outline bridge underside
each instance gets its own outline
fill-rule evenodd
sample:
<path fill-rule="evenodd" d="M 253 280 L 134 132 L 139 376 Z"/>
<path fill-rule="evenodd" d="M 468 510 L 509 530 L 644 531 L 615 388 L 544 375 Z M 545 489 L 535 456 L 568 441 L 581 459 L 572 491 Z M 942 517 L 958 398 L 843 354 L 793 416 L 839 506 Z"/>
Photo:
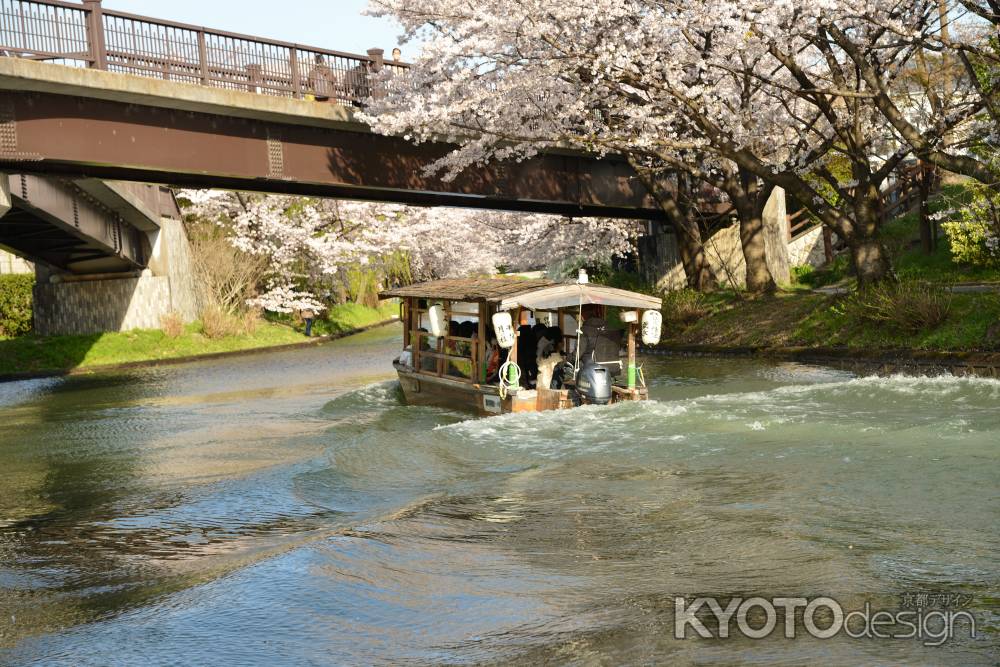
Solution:
<path fill-rule="evenodd" d="M 0 105 L 0 124 L 6 129 L 0 147 L 0 167 L 28 172 L 164 183 L 190 187 L 235 189 L 415 204 L 513 210 L 580 216 L 601 216 L 657 220 L 663 215 L 625 161 L 569 154 L 547 154 L 519 163 L 503 163 L 469 168 L 451 182 L 425 174 L 425 168 L 452 148 L 444 144 L 414 145 L 402 139 L 368 133 L 358 122 L 348 131 L 340 127 L 305 125 L 93 98 L 12 89 Z"/>
<path fill-rule="evenodd" d="M 47 221 L 24 210 L 14 209 L 0 221 L 0 245 L 33 262 L 37 262 L 72 273 L 116 273 L 137 269 L 141 264 L 116 257 L 108 251 Z"/>
<path fill-rule="evenodd" d="M 0 245 L 29 260 L 60 272 L 79 274 L 128 273 L 145 267 L 151 247 L 149 233 L 159 230 L 159 218 L 164 214 L 179 218 L 179 212 L 161 201 L 159 188 L 85 180 L 71 180 L 27 174 L 0 174 L 0 183 L 4 204 L 0 212 Z"/>

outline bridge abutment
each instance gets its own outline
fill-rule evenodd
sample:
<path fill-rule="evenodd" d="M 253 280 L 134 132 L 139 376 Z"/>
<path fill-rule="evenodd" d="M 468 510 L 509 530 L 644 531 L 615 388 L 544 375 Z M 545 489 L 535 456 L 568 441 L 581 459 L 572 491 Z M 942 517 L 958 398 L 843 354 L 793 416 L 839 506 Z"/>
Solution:
<path fill-rule="evenodd" d="M 71 276 L 50 273 L 43 266 L 37 269 L 37 281 L 34 291 L 34 329 L 38 335 L 76 335 L 160 328 L 165 315 L 176 312 L 184 322 L 190 322 L 198 318 L 199 298 L 193 274 L 193 262 L 190 248 L 181 221 L 162 218 L 159 232 L 152 232 L 152 251 L 148 268 L 136 273 Z"/>
<path fill-rule="evenodd" d="M 644 276 L 660 290 L 669 291 L 686 288 L 687 283 L 676 236 L 664 223 L 657 223 L 652 234 L 641 238 L 639 248 Z M 775 188 L 763 213 L 764 233 L 768 267 L 776 281 L 780 284 L 789 283 L 791 262 L 788 238 L 789 234 L 784 191 L 780 188 Z M 742 288 L 746 286 L 746 265 L 740 238 L 739 224 L 734 222 L 731 226 L 721 229 L 705 241 L 706 257 L 719 285 Z"/>

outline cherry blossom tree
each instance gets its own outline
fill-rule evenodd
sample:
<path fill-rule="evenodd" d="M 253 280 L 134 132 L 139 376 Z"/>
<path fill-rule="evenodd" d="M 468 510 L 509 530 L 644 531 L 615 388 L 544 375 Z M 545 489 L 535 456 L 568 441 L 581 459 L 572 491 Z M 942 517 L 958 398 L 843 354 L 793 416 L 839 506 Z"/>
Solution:
<path fill-rule="evenodd" d="M 434 166 L 452 175 L 473 163 L 491 159 L 524 159 L 547 147 L 567 145 L 601 154 L 613 152 L 627 157 L 675 230 L 689 284 L 700 289 L 715 284 L 705 251 L 698 209 L 684 198 L 684 180 L 672 174 L 697 159 L 700 143 L 679 134 L 685 120 L 638 85 L 646 68 L 655 68 L 666 36 L 655 22 L 638 22 L 633 2 L 602 2 L 599 10 L 576 3 L 504 2 L 494 0 L 473 5 L 447 0 L 376 0 L 371 4 L 376 13 L 392 13 L 410 34 L 423 32 L 425 47 L 411 76 L 390 81 L 388 94 L 373 103 L 365 117 L 378 131 L 406 136 L 418 142 L 446 138 L 461 145 Z M 661 152 L 669 150 L 672 161 L 663 161 Z"/>
<path fill-rule="evenodd" d="M 939 0 L 898 0 L 884 4 L 857 0 L 831 0 L 818 3 L 780 3 L 744 8 L 730 28 L 730 38 L 740 52 L 766 53 L 770 61 L 753 73 L 769 91 L 794 103 L 799 111 L 787 120 L 801 135 L 816 134 L 810 149 L 817 159 L 776 164 L 740 147 L 734 154 L 745 167 L 765 176 L 767 167 L 777 172 L 774 181 L 800 195 L 802 202 L 849 243 L 860 284 L 867 284 L 892 274 L 888 256 L 879 238 L 881 190 L 896 168 L 913 153 L 943 166 L 981 178 L 990 178 L 982 160 L 941 149 L 946 136 L 976 125 L 985 105 L 983 90 L 967 77 L 941 96 L 931 88 L 913 88 L 911 74 L 920 64 L 925 48 L 948 21 L 948 13 Z M 812 194 L 802 181 L 801 167 L 822 178 L 837 196 L 835 206 Z M 823 164 L 823 158 L 842 157 L 850 166 L 852 179 L 844 184 Z M 730 56 L 724 55 L 708 67 L 726 69 L 731 67 Z M 706 20 L 700 28 L 713 30 L 715 39 L 721 36 Z"/>
<path fill-rule="evenodd" d="M 823 0 L 807 2 L 796 0 L 601 0 L 590 3 L 552 3 L 539 0 L 370 0 L 373 13 L 394 15 L 409 36 L 419 34 L 425 46 L 411 75 L 389 82 L 389 94 L 373 103 L 366 118 L 378 131 L 423 141 L 446 137 L 460 146 L 436 165 L 450 173 L 487 159 L 519 159 L 556 145 L 627 155 L 676 227 L 690 283 L 700 285 L 699 232 L 660 177 L 665 169 L 680 170 L 724 187 L 735 203 L 751 190 L 781 185 L 849 243 L 860 283 L 871 283 L 892 273 L 879 237 L 881 190 L 888 177 L 913 151 L 943 162 L 936 137 L 963 125 L 985 107 L 988 94 L 957 96 L 934 112 L 928 144 L 921 144 L 892 113 L 887 100 L 898 105 L 903 76 L 921 48 L 958 48 L 941 34 L 940 0 Z M 739 206 L 748 265 L 755 264 L 753 206 Z M 837 179 L 826 164 L 839 158 L 851 164 L 851 179 Z M 979 0 L 959 2 L 995 17 L 995 9 Z M 817 177 L 836 195 L 831 201 L 815 185 Z M 955 168 L 969 161 L 953 156 Z M 982 61 L 986 47 L 974 51 Z"/>
<path fill-rule="evenodd" d="M 891 21 L 877 11 L 869 14 L 874 30 L 883 32 L 900 49 L 913 55 L 906 65 L 912 73 L 907 90 L 893 89 L 881 75 L 879 55 L 866 52 L 851 35 L 834 24 L 828 35 L 857 68 L 877 109 L 920 158 L 953 172 L 971 177 L 996 188 L 1000 182 L 997 157 L 1000 147 L 1000 5 L 994 0 L 938 0 L 925 7 L 922 20 L 914 22 Z"/>
<path fill-rule="evenodd" d="M 568 219 L 557 216 L 452 208 L 426 208 L 390 204 L 316 199 L 275 195 L 253 195 L 224 191 L 184 191 L 179 194 L 188 215 L 215 223 L 226 230 L 233 246 L 252 256 L 267 258 L 270 270 L 260 293 L 250 304 L 272 311 L 321 310 L 324 302 L 336 297 L 336 285 L 348 280 L 351 271 L 373 272 L 379 280 L 422 279 L 490 274 L 503 267 L 515 270 L 540 269 L 570 259 L 593 265 L 609 263 L 613 257 L 631 253 L 641 226 L 632 221 L 596 219 Z M 398 257 L 406 257 L 406 271 L 398 272 Z"/>

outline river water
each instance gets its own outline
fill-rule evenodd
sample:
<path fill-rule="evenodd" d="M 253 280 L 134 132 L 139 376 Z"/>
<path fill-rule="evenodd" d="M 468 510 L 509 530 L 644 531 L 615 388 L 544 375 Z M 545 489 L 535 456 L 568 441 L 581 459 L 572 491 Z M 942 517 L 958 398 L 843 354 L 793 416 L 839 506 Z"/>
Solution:
<path fill-rule="evenodd" d="M 818 367 L 752 361 L 644 360 L 654 402 L 485 419 L 400 403 L 389 362 L 400 345 L 400 328 L 387 327 L 321 347 L 179 366 L 0 385 L 0 664 L 6 665 L 567 663 L 572 664 L 997 664 L 1000 626 L 1000 497 L 1000 382 L 982 379 L 861 377 Z M 949 607 L 970 610 L 978 622 L 976 639 L 960 623 L 953 638 L 935 648 L 914 639 L 814 639 L 797 620 L 794 640 L 777 631 L 757 641 L 733 631 L 728 639 L 674 638 L 675 596 L 721 598 L 832 596 L 848 610 Z"/>

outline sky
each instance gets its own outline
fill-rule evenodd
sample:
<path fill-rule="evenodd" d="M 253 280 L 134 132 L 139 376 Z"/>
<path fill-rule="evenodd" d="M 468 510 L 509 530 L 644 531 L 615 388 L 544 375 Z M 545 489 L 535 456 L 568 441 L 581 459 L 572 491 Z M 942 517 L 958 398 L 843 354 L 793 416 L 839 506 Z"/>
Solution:
<path fill-rule="evenodd" d="M 171 0 L 104 0 L 101 6 L 111 9 L 258 37 L 268 38 L 328 49 L 361 54 L 374 47 L 383 48 L 387 56 L 397 44 L 397 38 L 401 30 L 394 22 L 360 15 L 368 0 Z M 410 59 L 404 47 L 403 60 Z"/>

